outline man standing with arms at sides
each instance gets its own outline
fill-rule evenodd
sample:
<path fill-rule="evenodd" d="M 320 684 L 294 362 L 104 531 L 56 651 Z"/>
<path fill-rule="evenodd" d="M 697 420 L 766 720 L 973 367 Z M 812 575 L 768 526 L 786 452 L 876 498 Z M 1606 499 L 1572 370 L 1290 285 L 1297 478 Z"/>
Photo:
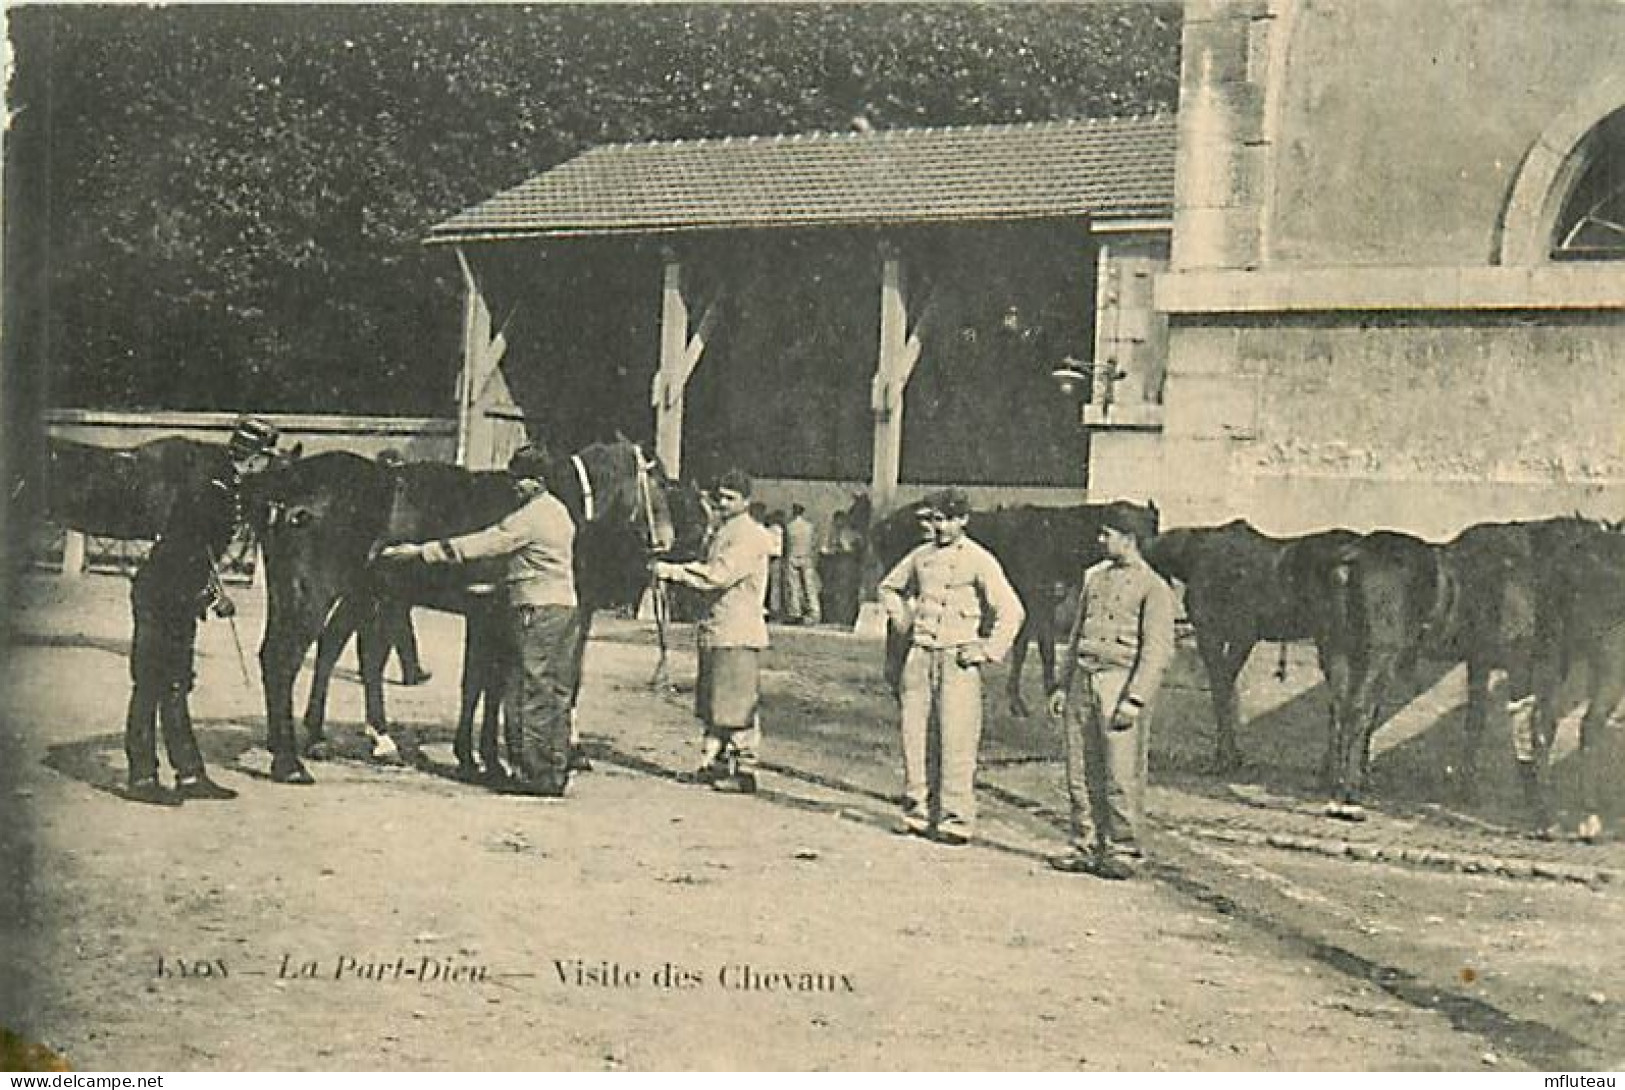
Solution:
<path fill-rule="evenodd" d="M 575 646 L 579 621 L 572 563 L 575 526 L 565 505 L 548 491 L 546 455 L 539 448 L 526 444 L 512 454 L 507 469 L 523 505 L 490 527 L 437 543 L 390 545 L 379 554 L 382 560 L 416 559 L 428 563 L 464 562 L 493 557 L 508 557 L 504 580 L 512 646 L 517 649 L 517 659 L 508 689 L 509 729 L 520 737 L 520 781 L 508 793 L 554 798 L 564 796 L 570 775 L 570 700 L 575 684 Z"/>
<path fill-rule="evenodd" d="M 903 831 L 959 846 L 968 843 L 974 833 L 976 806 L 973 788 L 982 723 L 982 665 L 1002 661 L 1025 617 L 1022 605 L 995 556 L 964 534 L 970 511 L 967 495 L 956 488 L 929 496 L 924 509 L 933 537 L 910 552 L 879 582 L 879 597 L 891 624 L 910 641 L 900 678 L 901 729 L 904 766 Z M 934 721 L 938 734 L 937 782 L 930 782 L 930 729 Z M 991 632 L 984 641 L 979 634 L 985 619 L 991 621 Z"/>
<path fill-rule="evenodd" d="M 125 728 L 129 800 L 158 805 L 178 805 L 186 800 L 225 801 L 238 793 L 209 779 L 193 729 L 189 706 L 198 621 L 209 614 L 230 619 L 236 610 L 219 581 L 218 563 L 242 519 L 240 488 L 244 478 L 267 468 L 279 438 L 277 429 L 266 421 L 245 417 L 238 421 L 227 445 L 228 463 L 220 475 L 190 486 L 176 496 L 162 532 L 135 575 L 131 592 L 133 627 L 130 661 L 132 683 Z M 171 793 L 158 780 L 156 729 L 160 723 L 169 760 L 178 781 Z"/>
<path fill-rule="evenodd" d="M 1146 562 L 1141 551 L 1155 533 L 1149 513 L 1128 503 L 1113 503 L 1103 515 L 1099 538 L 1108 558 L 1085 571 L 1074 624 L 1058 684 L 1050 699 L 1050 715 L 1064 721 L 1067 780 L 1072 816 L 1073 851 L 1050 860 L 1054 869 L 1116 880 L 1131 878 L 1142 855 L 1135 832 L 1143 826 L 1151 709 L 1174 650 L 1175 599 L 1172 590 Z"/>
<path fill-rule="evenodd" d="M 706 612 L 698 628 L 699 665 L 696 689 L 696 714 L 703 722 L 702 763 L 692 778 L 722 792 L 755 793 L 758 753 L 761 741 L 759 711 L 759 656 L 769 643 L 762 605 L 768 574 L 768 537 L 747 514 L 752 481 L 737 468 L 724 474 L 712 490 L 720 521 L 703 561 L 684 564 L 656 562 L 655 576 L 701 591 L 708 598 Z"/>
<path fill-rule="evenodd" d="M 786 618 L 789 623 L 815 625 L 821 621 L 820 587 L 817 566 L 816 529 L 801 503 L 793 503 L 791 509 L 791 516 L 784 533 L 784 558 L 786 589 Z"/>

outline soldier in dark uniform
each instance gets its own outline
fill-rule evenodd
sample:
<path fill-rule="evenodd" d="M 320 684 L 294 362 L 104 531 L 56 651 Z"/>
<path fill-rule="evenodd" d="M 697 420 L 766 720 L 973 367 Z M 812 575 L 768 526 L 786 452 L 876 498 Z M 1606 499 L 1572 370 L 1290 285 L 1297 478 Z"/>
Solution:
<path fill-rule="evenodd" d="M 263 421 L 246 417 L 239 421 L 227 445 L 229 461 L 220 474 L 204 482 L 192 482 L 177 495 L 162 533 L 135 575 L 131 593 L 134 627 L 131 649 L 132 688 L 125 729 L 129 784 L 126 796 L 132 800 L 160 805 L 178 805 L 185 800 L 228 800 L 237 794 L 207 777 L 191 722 L 189 706 L 197 622 L 211 612 L 220 617 L 232 617 L 235 608 L 221 586 L 217 566 L 241 519 L 240 485 L 244 476 L 265 468 L 280 436 L 275 427 Z M 155 733 L 159 723 L 177 783 L 173 792 L 159 782 Z"/>

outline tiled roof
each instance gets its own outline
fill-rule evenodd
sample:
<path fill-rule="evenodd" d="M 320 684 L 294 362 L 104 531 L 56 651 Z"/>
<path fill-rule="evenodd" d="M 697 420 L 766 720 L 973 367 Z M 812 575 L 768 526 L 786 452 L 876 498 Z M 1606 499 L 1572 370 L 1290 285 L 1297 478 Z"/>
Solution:
<path fill-rule="evenodd" d="M 428 242 L 529 237 L 772 227 L 794 227 L 1086 215 L 1099 219 L 1172 217 L 1176 123 L 1170 115 L 1154 117 L 705 140 L 600 146 L 464 211 L 430 230 Z"/>

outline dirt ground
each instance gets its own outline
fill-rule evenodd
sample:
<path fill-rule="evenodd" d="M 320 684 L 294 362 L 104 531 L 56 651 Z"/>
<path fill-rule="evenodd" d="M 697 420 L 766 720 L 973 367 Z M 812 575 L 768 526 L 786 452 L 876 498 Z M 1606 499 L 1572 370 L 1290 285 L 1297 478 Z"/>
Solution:
<path fill-rule="evenodd" d="M 1625 1067 L 1625 846 L 1522 838 L 1504 732 L 1486 739 L 1484 800 L 1469 810 L 1448 805 L 1441 768 L 1452 759 L 1459 695 L 1448 676 L 1427 687 L 1379 736 L 1377 806 L 1361 825 L 1327 821 L 1310 789 L 1324 707 L 1310 660 L 1295 650 L 1285 683 L 1261 650 L 1245 674 L 1249 773 L 1226 781 L 1206 774 L 1213 721 L 1189 653 L 1182 656 L 1154 731 L 1152 872 L 1121 885 L 1050 872 L 1042 857 L 1063 847 L 1060 743 L 1042 719 L 1012 720 L 1001 706 L 1002 670 L 990 676 L 982 784 L 984 840 L 965 849 L 935 845 L 891 832 L 901 760 L 876 645 L 834 630 L 777 629 L 765 672 L 768 771 L 758 797 L 724 796 L 674 780 L 697 756 L 685 696 L 653 693 L 654 633 L 642 622 L 608 620 L 590 650 L 582 726 L 598 765 L 561 802 L 499 797 L 448 777 L 460 619 L 418 611 L 431 684 L 387 693 L 411 766 L 367 762 L 353 674 L 335 684 L 331 717 L 342 758 L 314 765 L 315 787 L 272 784 L 255 660 L 264 605 L 258 590 L 238 593 L 247 680 L 224 622 L 204 625 L 194 714 L 212 769 L 240 798 L 163 810 L 119 799 L 129 617 L 121 578 L 30 578 L 0 674 L 1 850 L 0 1025 L 58 1050 L 75 1069 L 524 1069 L 1593 1070 Z M 1618 731 L 1583 762 L 1618 786 Z M 691 637 L 680 629 L 673 666 L 680 687 L 692 685 Z M 1576 754 L 1557 770 L 1572 821 Z"/>

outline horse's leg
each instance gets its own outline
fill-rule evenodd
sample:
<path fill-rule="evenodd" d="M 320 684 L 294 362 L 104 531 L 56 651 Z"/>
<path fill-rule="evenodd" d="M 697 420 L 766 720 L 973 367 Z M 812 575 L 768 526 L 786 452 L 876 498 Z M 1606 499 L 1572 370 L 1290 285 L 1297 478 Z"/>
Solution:
<path fill-rule="evenodd" d="M 1320 647 L 1319 656 L 1322 673 L 1328 690 L 1329 704 L 1328 735 L 1318 775 L 1318 786 L 1334 798 L 1341 778 L 1338 772 L 1340 756 L 1343 750 L 1345 729 L 1358 680 L 1353 662 L 1348 654 L 1334 654 Z"/>
<path fill-rule="evenodd" d="M 1509 673 L 1507 710 L 1510 721 L 1514 752 L 1527 813 L 1535 832 L 1545 832 L 1551 824 L 1548 784 L 1548 763 L 1562 673 L 1554 652 L 1544 650 Z"/>
<path fill-rule="evenodd" d="M 584 602 L 579 608 L 578 633 L 574 649 L 571 679 L 571 692 L 568 709 L 569 723 L 568 767 L 570 771 L 590 771 L 593 766 L 580 741 L 578 718 L 579 699 L 584 675 L 585 656 L 596 609 Z"/>
<path fill-rule="evenodd" d="M 317 639 L 325 610 L 278 608 L 279 596 L 273 596 L 259 655 L 267 711 L 268 747 L 272 755 L 271 776 L 276 783 L 309 784 L 315 782 L 298 755 L 292 711 L 294 683 L 306 652 Z"/>
<path fill-rule="evenodd" d="M 1476 800 L 1478 789 L 1478 773 L 1477 757 L 1487 716 L 1491 685 L 1492 670 L 1488 662 L 1472 657 L 1467 664 L 1467 705 L 1458 767 L 1454 770 L 1455 794 L 1464 802 L 1470 803 Z"/>
<path fill-rule="evenodd" d="M 1028 718 L 1031 713 L 1023 698 L 1021 690 L 1021 677 L 1027 653 L 1028 640 L 1036 635 L 1034 618 L 1029 616 L 1024 619 L 1012 645 L 1006 686 L 1007 704 L 1011 715 L 1020 718 Z"/>
<path fill-rule="evenodd" d="M 459 778 L 473 779 L 479 770 L 473 759 L 472 732 L 473 719 L 479 704 L 483 679 L 480 674 L 481 666 L 479 653 L 480 631 L 480 606 L 470 606 L 465 614 L 465 636 L 460 675 L 459 712 L 454 742 L 454 750 Z"/>
<path fill-rule="evenodd" d="M 391 736 L 384 699 L 383 677 L 386 659 L 391 646 L 381 602 L 375 598 L 364 609 L 358 619 L 357 642 L 358 656 L 363 683 L 366 727 L 372 746 L 372 759 L 390 761 L 400 758 L 398 746 Z"/>
<path fill-rule="evenodd" d="M 338 660 L 357 629 L 356 610 L 351 598 L 347 596 L 340 600 L 321 628 L 312 678 L 303 720 L 305 739 L 304 755 L 322 760 L 328 755 L 325 738 L 325 714 L 331 680 Z"/>
<path fill-rule="evenodd" d="M 1625 696 L 1625 661 L 1621 657 L 1617 639 L 1604 639 L 1593 646 L 1588 657 L 1587 707 L 1580 728 L 1580 783 L 1582 808 L 1586 816 L 1581 822 L 1578 831 L 1582 837 L 1593 839 L 1602 832 L 1602 823 L 1599 812 L 1600 785 L 1604 784 L 1607 771 L 1594 748 L 1599 744 L 1611 715 Z"/>
<path fill-rule="evenodd" d="M 1236 772 L 1244 764 L 1238 745 L 1239 714 L 1236 681 L 1253 645 L 1251 641 L 1229 641 L 1203 636 L 1203 628 L 1197 627 L 1198 648 L 1208 678 L 1216 725 L 1216 770 L 1222 774 Z"/>
<path fill-rule="evenodd" d="M 486 776 L 493 779 L 505 778 L 507 771 L 502 764 L 499 735 L 503 725 L 504 701 L 508 676 L 514 665 L 514 652 L 506 628 L 507 621 L 503 613 L 493 607 L 482 611 L 480 616 L 478 646 L 470 651 L 477 657 L 472 667 L 477 671 L 478 683 L 475 689 L 475 699 L 483 698 L 483 716 L 479 751 Z M 510 739 L 510 766 L 517 748 L 517 739 Z"/>

